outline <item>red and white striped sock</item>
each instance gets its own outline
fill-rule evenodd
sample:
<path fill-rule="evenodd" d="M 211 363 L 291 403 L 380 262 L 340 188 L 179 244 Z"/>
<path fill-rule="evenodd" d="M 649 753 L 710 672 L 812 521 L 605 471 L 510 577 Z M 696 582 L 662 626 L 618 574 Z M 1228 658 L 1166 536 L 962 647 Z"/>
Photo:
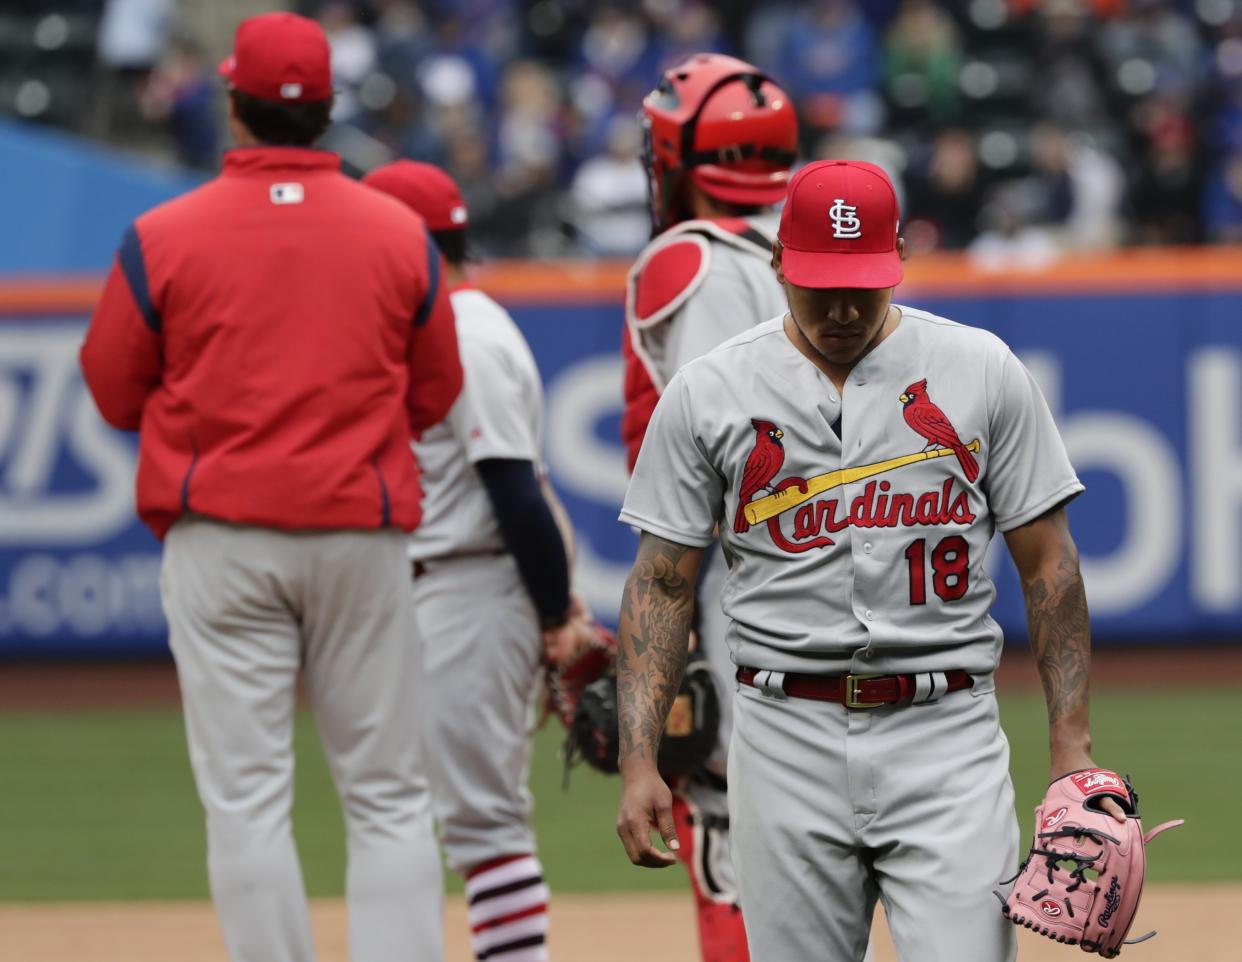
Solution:
<path fill-rule="evenodd" d="M 477 960 L 489 962 L 548 962 L 547 938 L 549 890 L 543 879 L 541 866 L 535 855 L 519 855 L 494 860 L 476 867 L 468 873 L 465 886 L 472 945 Z"/>

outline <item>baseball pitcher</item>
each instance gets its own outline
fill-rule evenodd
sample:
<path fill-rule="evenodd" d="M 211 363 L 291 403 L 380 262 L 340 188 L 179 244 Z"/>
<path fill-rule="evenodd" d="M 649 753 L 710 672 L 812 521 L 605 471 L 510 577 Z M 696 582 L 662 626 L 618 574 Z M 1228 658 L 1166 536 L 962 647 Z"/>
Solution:
<path fill-rule="evenodd" d="M 884 172 L 868 163 L 828 161 L 811 164 L 793 177 L 774 250 L 775 273 L 785 289 L 787 309 L 682 369 L 663 391 L 637 461 L 621 518 L 644 533 L 623 600 L 619 634 L 620 757 L 624 783 L 617 828 L 629 856 L 637 865 L 667 865 L 673 857 L 651 841 L 655 829 L 673 851 L 685 845 L 670 794 L 653 763 L 662 726 L 685 659 L 699 570 L 717 531 L 730 564 L 723 599 L 736 671 L 729 805 L 737 881 L 752 957 L 769 962 L 863 958 L 875 902 L 882 897 L 900 957 L 925 962 L 1002 962 L 1015 958 L 1013 930 L 992 893 L 1016 861 L 1018 840 L 1005 738 L 999 726 L 993 679 L 1003 638 L 987 611 L 995 593 L 982 562 L 995 530 L 1003 532 L 1022 579 L 1032 642 L 1047 695 L 1053 777 L 1092 768 L 1088 722 L 1089 629 L 1084 590 L 1063 507 L 1082 491 L 1042 396 L 1022 364 L 996 336 L 891 301 L 903 272 L 896 197 Z M 1127 817 L 1111 797 L 1099 802 L 1113 820 Z"/>

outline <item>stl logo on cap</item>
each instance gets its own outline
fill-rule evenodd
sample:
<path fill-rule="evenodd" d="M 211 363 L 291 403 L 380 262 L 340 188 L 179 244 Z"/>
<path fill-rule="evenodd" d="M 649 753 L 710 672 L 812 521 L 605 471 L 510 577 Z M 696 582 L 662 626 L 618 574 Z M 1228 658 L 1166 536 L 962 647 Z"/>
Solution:
<path fill-rule="evenodd" d="M 857 215 L 857 207 L 845 204 L 844 198 L 836 198 L 834 204 L 829 210 L 829 216 L 833 224 L 834 232 L 832 236 L 836 239 L 856 239 L 862 236 L 860 219 Z"/>
<path fill-rule="evenodd" d="M 895 287 L 903 278 L 901 245 L 898 237 L 899 211 L 895 189 L 883 169 L 868 162 L 849 160 L 816 161 L 802 168 L 792 179 L 781 217 L 778 238 L 781 246 L 780 266 L 784 281 L 801 288 L 827 288 L 878 289 Z"/>

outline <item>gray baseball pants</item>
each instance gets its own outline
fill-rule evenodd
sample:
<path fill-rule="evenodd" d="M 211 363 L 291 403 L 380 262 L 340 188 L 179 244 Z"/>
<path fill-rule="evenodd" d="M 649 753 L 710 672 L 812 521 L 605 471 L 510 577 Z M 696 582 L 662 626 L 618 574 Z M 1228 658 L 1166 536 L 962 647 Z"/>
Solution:
<path fill-rule="evenodd" d="M 535 843 L 530 824 L 532 799 L 527 787 L 535 700 L 541 692 L 542 639 L 537 616 L 511 555 L 450 558 L 426 563 L 426 571 L 413 584 L 417 633 L 423 640 L 427 685 L 425 731 L 434 751 L 429 760 L 433 803 L 447 862 L 458 874 L 500 857 L 535 853 Z"/>
<path fill-rule="evenodd" d="M 421 651 L 413 636 L 404 535 L 401 531 L 289 531 L 232 525 L 193 517 L 180 520 L 166 537 L 161 587 L 182 694 L 190 758 L 207 823 L 209 882 L 232 962 L 311 962 L 315 957 L 302 877 L 291 831 L 293 768 L 292 739 L 297 677 L 300 669 L 345 815 L 348 854 L 347 887 L 352 962 L 401 962 L 442 959 L 442 876 L 433 833 L 420 734 L 422 694 Z"/>
<path fill-rule="evenodd" d="M 901 962 L 1012 962 L 1016 955 L 1014 927 L 1004 919 L 992 889 L 1017 866 L 1018 830 L 1008 769 L 1008 743 L 1002 731 L 991 676 L 983 676 L 974 689 L 952 693 L 931 704 L 851 711 L 838 704 L 798 698 L 778 698 L 747 686 L 738 686 L 729 767 L 729 796 L 734 860 L 751 956 L 764 962 L 856 962 L 863 958 L 876 899 L 882 900 Z"/>

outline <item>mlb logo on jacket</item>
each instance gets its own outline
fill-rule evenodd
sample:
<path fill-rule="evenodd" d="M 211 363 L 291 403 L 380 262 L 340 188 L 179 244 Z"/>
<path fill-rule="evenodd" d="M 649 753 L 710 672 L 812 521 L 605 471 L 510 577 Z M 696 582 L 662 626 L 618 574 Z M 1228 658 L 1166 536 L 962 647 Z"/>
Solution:
<path fill-rule="evenodd" d="M 293 182 L 289 183 L 279 183 L 271 185 L 270 194 L 271 202 L 276 205 L 299 204 L 304 201 L 304 186 L 300 183 Z"/>

